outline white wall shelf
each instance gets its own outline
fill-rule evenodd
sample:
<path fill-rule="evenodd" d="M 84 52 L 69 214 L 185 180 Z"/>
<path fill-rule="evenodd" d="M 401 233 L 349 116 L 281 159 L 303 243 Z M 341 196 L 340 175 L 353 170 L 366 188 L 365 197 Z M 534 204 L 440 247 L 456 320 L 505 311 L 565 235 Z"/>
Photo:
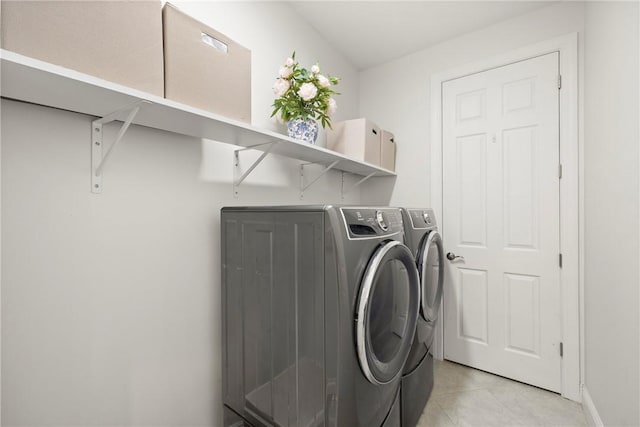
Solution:
<path fill-rule="evenodd" d="M 377 176 L 396 176 L 393 171 L 347 157 L 341 154 L 321 147 L 298 141 L 278 133 L 257 128 L 247 124 L 124 86 L 8 51 L 0 49 L 1 75 L 0 96 L 55 108 L 126 122 L 128 113 L 137 105 L 141 106 L 129 123 L 199 138 L 203 138 L 300 160 L 304 162 L 329 166 L 333 169 L 366 177 Z M 234 192 L 246 176 L 234 179 Z M 102 167 L 96 166 L 92 172 L 102 172 Z"/>

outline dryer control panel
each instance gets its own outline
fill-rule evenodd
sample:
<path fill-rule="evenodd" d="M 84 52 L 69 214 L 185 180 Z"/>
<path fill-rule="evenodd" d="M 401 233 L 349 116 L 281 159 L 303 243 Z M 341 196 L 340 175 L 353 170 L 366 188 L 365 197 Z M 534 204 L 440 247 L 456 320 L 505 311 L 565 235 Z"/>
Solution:
<path fill-rule="evenodd" d="M 342 208 L 341 210 L 347 232 L 351 238 L 357 238 L 378 237 L 388 235 L 396 234 L 403 231 L 402 215 L 399 209 L 391 208 Z"/>
<path fill-rule="evenodd" d="M 417 229 L 425 229 L 436 228 L 436 224 L 435 215 L 432 209 L 408 209 L 408 211 L 411 221 L 412 228 Z"/>

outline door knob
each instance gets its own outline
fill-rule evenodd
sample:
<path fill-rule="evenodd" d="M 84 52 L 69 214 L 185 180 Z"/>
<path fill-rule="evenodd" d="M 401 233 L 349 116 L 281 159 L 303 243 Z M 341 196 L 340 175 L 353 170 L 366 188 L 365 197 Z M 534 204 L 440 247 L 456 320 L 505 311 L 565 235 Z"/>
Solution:
<path fill-rule="evenodd" d="M 453 261 L 457 259 L 465 260 L 463 256 L 458 256 L 451 252 L 449 252 L 446 254 L 446 258 L 451 261 Z"/>

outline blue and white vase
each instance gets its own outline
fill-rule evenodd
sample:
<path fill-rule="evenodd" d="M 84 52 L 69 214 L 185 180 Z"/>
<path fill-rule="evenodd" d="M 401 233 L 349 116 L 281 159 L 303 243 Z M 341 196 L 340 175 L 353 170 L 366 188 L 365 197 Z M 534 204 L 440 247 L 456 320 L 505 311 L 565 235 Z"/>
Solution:
<path fill-rule="evenodd" d="M 287 122 L 288 133 L 289 137 L 307 142 L 313 144 L 315 144 L 318 134 L 318 123 L 313 119 L 309 118 L 305 119 L 298 117 Z"/>

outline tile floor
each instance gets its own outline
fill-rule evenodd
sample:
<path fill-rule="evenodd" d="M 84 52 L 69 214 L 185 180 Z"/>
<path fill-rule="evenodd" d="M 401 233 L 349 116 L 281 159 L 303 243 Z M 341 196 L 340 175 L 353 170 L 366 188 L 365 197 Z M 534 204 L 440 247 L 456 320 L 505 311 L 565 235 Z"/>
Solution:
<path fill-rule="evenodd" d="M 447 361 L 435 361 L 435 382 L 431 397 L 418 423 L 418 427 L 473 426 L 588 426 L 581 405 L 550 392 Z"/>

